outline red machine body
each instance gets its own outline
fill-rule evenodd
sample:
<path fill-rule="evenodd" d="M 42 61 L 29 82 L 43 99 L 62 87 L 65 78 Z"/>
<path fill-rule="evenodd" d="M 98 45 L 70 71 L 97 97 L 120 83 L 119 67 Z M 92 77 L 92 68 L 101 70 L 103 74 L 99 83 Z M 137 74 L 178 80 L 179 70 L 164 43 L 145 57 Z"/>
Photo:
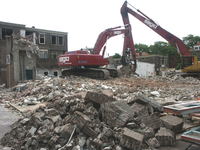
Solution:
<path fill-rule="evenodd" d="M 83 50 L 79 50 L 75 51 L 65 52 L 65 54 L 58 57 L 58 65 L 61 66 L 78 66 L 93 67 L 97 67 L 105 65 L 108 65 L 108 60 L 104 58 L 104 54 L 106 47 L 106 43 L 109 38 L 122 34 L 126 34 L 130 31 L 127 29 L 117 29 L 122 27 L 120 26 L 114 28 L 110 28 L 102 32 L 99 36 L 95 44 L 93 51 L 90 53 L 87 51 Z M 102 54 L 99 53 L 102 51 Z M 104 46 L 104 48 L 102 47 Z M 103 51 L 102 49 L 103 48 Z"/>

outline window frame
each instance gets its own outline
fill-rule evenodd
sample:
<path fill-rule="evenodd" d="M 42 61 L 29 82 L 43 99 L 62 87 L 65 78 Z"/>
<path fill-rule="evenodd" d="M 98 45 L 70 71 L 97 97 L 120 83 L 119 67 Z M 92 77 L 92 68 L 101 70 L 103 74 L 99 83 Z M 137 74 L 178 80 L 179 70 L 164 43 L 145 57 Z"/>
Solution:
<path fill-rule="evenodd" d="M 45 44 L 45 34 L 41 33 L 39 35 L 39 44 Z M 41 35 L 44 35 L 44 43 L 41 43 L 40 38 L 41 40 Z"/>
<path fill-rule="evenodd" d="M 64 54 L 63 53 L 63 51 L 50 51 L 49 55 L 50 53 L 50 59 L 58 59 L 58 56 Z M 53 55 L 56 55 L 56 58 L 53 57 Z M 61 53 L 62 53 L 63 54 L 61 54 Z"/>
<path fill-rule="evenodd" d="M 56 35 L 51 35 L 51 45 L 57 45 L 57 37 Z M 53 44 L 53 36 L 56 38 L 55 40 L 55 44 Z"/>
<path fill-rule="evenodd" d="M 45 49 L 39 49 L 39 59 L 48 59 L 48 50 Z M 40 57 L 40 53 L 43 52 L 43 57 Z M 45 54 L 47 54 L 46 56 L 46 58 L 45 58 Z M 45 52 L 46 52 L 46 53 Z"/>

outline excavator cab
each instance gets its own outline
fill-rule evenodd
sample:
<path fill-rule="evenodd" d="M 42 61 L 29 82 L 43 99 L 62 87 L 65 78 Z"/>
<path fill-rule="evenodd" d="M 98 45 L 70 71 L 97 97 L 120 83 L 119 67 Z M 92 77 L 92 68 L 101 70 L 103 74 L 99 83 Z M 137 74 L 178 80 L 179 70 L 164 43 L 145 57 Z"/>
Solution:
<path fill-rule="evenodd" d="M 200 62 L 198 62 L 198 59 L 196 55 L 193 55 L 185 56 L 184 55 L 180 57 L 181 59 L 181 66 L 182 70 L 180 71 L 187 73 L 195 73 L 197 74 L 198 73 L 199 75 L 200 71 Z"/>

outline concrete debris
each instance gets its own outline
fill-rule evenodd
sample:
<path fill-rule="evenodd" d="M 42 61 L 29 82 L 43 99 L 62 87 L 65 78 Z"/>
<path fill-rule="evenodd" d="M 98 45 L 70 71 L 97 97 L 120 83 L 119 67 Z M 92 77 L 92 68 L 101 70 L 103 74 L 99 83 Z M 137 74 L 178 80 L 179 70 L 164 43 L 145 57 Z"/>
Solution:
<path fill-rule="evenodd" d="M 175 142 L 174 133 L 183 128 L 183 119 L 179 116 L 174 116 L 166 114 L 163 115 L 163 106 L 168 103 L 170 98 L 170 104 L 174 104 L 182 101 L 185 96 L 187 100 L 193 100 L 200 96 L 200 91 L 195 90 L 187 91 L 181 86 L 178 88 L 174 86 L 174 83 L 178 84 L 186 81 L 179 76 L 173 77 L 153 77 L 149 78 L 129 77 L 121 77 L 117 79 L 110 79 L 106 81 L 102 81 L 73 76 L 64 79 L 58 78 L 49 78 L 45 77 L 40 80 L 32 81 L 17 86 L 10 89 L 4 89 L 2 85 L 3 92 L 0 92 L 0 103 L 4 106 L 11 104 L 19 109 L 24 118 L 20 119 L 12 125 L 12 130 L 6 133 L 1 140 L 1 144 L 6 148 L 21 149 L 39 149 L 37 150 L 64 149 L 74 150 L 83 149 L 105 149 L 103 150 L 112 149 L 118 150 L 129 149 L 137 150 L 140 149 L 157 148 L 163 146 L 173 146 Z M 191 85 L 196 86 L 195 82 Z M 167 84 L 160 84 L 164 82 Z M 187 79 L 191 81 L 193 79 Z"/>
<path fill-rule="evenodd" d="M 173 146 L 175 143 L 174 133 L 170 130 L 163 127 L 161 127 L 159 131 L 158 129 L 158 131 L 155 135 L 156 138 L 159 142 L 161 146 Z"/>
<path fill-rule="evenodd" d="M 168 116 L 164 116 L 160 118 L 162 122 L 164 127 L 166 127 L 166 128 L 171 130 L 174 131 L 178 131 L 182 130 L 183 124 L 184 123 L 182 119 L 178 117 L 170 115 L 166 115 Z"/>

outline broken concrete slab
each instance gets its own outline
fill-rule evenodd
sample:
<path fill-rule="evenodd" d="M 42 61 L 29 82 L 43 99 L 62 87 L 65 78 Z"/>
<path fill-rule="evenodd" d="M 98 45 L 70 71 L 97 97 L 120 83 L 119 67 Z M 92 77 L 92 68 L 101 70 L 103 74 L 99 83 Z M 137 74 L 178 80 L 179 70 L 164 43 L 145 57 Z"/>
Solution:
<path fill-rule="evenodd" d="M 170 115 L 168 115 L 166 116 L 160 117 L 161 120 L 164 127 L 166 127 L 166 128 L 171 130 L 172 131 L 178 131 L 182 130 L 183 124 L 184 123 L 182 119 L 178 117 Z"/>
<path fill-rule="evenodd" d="M 105 94 L 98 93 L 96 92 L 92 92 L 88 91 L 86 94 L 85 99 L 86 103 L 88 101 L 90 101 L 100 104 L 107 102 L 111 102 L 116 101 L 116 99 L 112 97 Z"/>
<path fill-rule="evenodd" d="M 118 106 L 113 103 L 104 103 L 100 105 L 102 106 L 101 107 L 100 109 L 102 116 L 103 120 L 109 125 L 113 127 L 119 127 L 124 126 L 127 121 L 128 121 L 130 117 L 128 113 L 124 110 L 122 109 Z"/>
<path fill-rule="evenodd" d="M 144 102 L 148 104 L 154 108 L 155 109 L 162 112 L 163 111 L 163 107 L 157 102 L 154 100 L 141 93 L 138 94 L 138 99 L 139 99 Z"/>
<path fill-rule="evenodd" d="M 142 117 L 138 117 L 138 121 L 139 120 L 143 123 L 148 127 L 150 127 L 154 129 L 155 130 L 157 130 L 161 127 L 163 127 L 162 122 L 160 118 L 157 114 L 153 113 L 155 114 L 143 116 Z"/>
<path fill-rule="evenodd" d="M 161 127 L 159 131 L 158 129 L 158 131 L 155 135 L 156 138 L 159 142 L 161 146 L 173 146 L 175 143 L 174 133 L 170 130 L 165 128 L 166 127 Z"/>
<path fill-rule="evenodd" d="M 133 131 L 127 128 L 124 128 L 122 134 L 121 140 L 120 141 L 120 145 L 127 148 L 134 150 L 136 150 L 140 149 L 141 145 L 142 144 L 144 135 L 141 134 Z"/>

